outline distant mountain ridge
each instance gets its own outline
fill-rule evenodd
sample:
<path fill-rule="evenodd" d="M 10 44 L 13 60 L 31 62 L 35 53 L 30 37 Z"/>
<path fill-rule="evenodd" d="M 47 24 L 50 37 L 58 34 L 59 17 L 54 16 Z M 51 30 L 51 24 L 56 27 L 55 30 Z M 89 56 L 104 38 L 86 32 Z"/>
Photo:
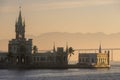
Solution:
<path fill-rule="evenodd" d="M 75 33 L 59 32 L 51 32 L 47 33 L 44 33 L 38 36 L 30 35 L 26 35 L 26 38 L 29 39 L 29 38 L 33 39 L 33 45 L 36 45 L 37 46 L 39 50 L 49 50 L 53 49 L 53 43 L 55 42 L 56 47 L 66 47 L 66 43 L 68 43 L 69 48 L 71 46 L 75 49 L 79 49 L 83 48 L 81 49 L 86 48 L 84 49 L 88 48 L 86 49 L 91 48 L 99 48 L 99 44 L 101 43 L 102 44 L 102 48 L 120 48 L 120 33 L 106 34 L 100 32 L 96 33 Z M 3 39 L 1 40 L 0 41 L 0 51 L 7 51 L 8 49 L 7 50 L 8 46 L 8 41 L 12 39 Z M 115 60 L 120 60 L 119 58 L 120 54 L 114 54 Z M 77 58 L 77 56 L 75 56 L 74 55 L 73 60 L 76 60 Z M 118 52 L 116 53 L 120 53 L 120 51 Z"/>
<path fill-rule="evenodd" d="M 71 46 L 72 46 L 76 48 L 96 48 L 94 47 L 98 48 L 98 46 L 100 43 L 101 42 L 104 47 L 120 47 L 120 33 L 106 34 L 101 32 L 95 33 L 75 33 L 59 32 L 51 32 L 47 33 L 44 33 L 38 36 L 30 35 L 26 35 L 27 38 L 32 38 L 33 40 L 33 44 L 37 45 L 39 48 L 40 49 L 51 49 L 53 45 L 54 41 L 56 44 L 56 46 L 65 46 L 67 41 L 70 47 Z M 0 48 L 5 47 L 3 48 L 7 49 L 8 43 L 9 40 L 7 39 L 3 39 L 1 40 L 0 41 Z"/>
<path fill-rule="evenodd" d="M 102 36 L 120 36 L 120 32 L 118 33 L 106 34 L 101 32 L 91 33 L 75 33 L 61 32 L 49 32 L 47 33 L 43 33 L 38 36 L 30 35 L 25 36 L 31 38 L 40 37 L 47 36 L 51 36 L 55 35 L 53 36 L 57 35 L 61 35 L 62 37 L 62 35 L 69 36 L 67 35 L 75 36 L 79 36 L 77 35 L 82 36 L 80 35 L 85 36 L 93 36 L 97 35 Z"/>

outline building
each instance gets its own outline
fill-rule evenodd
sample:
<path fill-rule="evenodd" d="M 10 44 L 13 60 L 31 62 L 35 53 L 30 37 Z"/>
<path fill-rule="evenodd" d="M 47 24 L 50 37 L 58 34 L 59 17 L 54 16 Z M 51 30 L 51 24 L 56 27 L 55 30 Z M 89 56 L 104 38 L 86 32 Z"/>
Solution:
<path fill-rule="evenodd" d="M 79 53 L 78 60 L 79 58 L 78 65 L 81 67 L 97 67 L 95 68 L 100 67 L 109 67 L 109 50 L 108 52 L 102 53 L 101 45 L 100 44 L 99 51 L 98 53 Z"/>
<path fill-rule="evenodd" d="M 45 66 L 47 65 L 51 66 L 55 65 L 53 66 L 60 66 L 64 65 L 62 66 L 67 66 L 68 64 L 68 58 L 67 60 L 68 53 L 67 55 L 66 51 L 64 51 L 63 47 L 58 47 L 56 52 L 56 50 L 51 52 L 40 53 L 36 53 L 32 55 L 32 58 L 33 64 Z M 62 64 L 63 65 L 61 65 L 61 64 Z"/>
<path fill-rule="evenodd" d="M 4 53 L 0 53 L 0 67 L 1 65 L 0 69 L 3 65 L 3 67 L 10 67 L 8 66 L 17 67 L 21 67 L 21 65 L 24 69 L 24 67 L 29 68 L 27 67 L 32 68 L 44 68 L 44 67 L 46 68 L 51 67 L 49 68 L 61 67 L 59 66 L 66 67 L 68 64 L 68 59 L 67 61 L 68 53 L 68 47 L 66 47 L 66 51 L 65 52 L 63 47 L 58 47 L 56 51 L 55 45 L 54 43 L 53 49 L 52 51 L 42 52 L 43 53 L 39 52 L 33 52 L 33 48 L 32 39 L 27 39 L 25 36 L 25 21 L 23 21 L 21 11 L 21 10 L 20 8 L 18 19 L 15 24 L 15 31 L 16 35 L 15 39 L 10 40 L 8 46 L 8 52 Z"/>
<path fill-rule="evenodd" d="M 15 38 L 9 41 L 8 48 L 8 52 L 5 53 L 3 52 L 0 53 L 0 68 L 71 68 L 88 67 L 104 67 L 109 66 L 109 50 L 108 53 L 102 53 L 101 45 L 100 44 L 99 53 L 80 53 L 79 56 L 79 61 L 77 65 L 68 65 L 68 55 L 74 54 L 73 53 L 74 51 L 71 46 L 68 50 L 68 45 L 66 45 L 66 49 L 65 51 L 63 47 L 58 47 L 56 51 L 55 43 L 52 51 L 43 52 L 33 51 L 33 46 L 32 39 L 27 39 L 25 36 L 25 21 L 23 21 L 21 13 L 21 9 L 20 8 L 18 19 L 15 24 L 15 34 L 16 32 Z"/>
<path fill-rule="evenodd" d="M 8 53 L 6 52 L 1 52 L 0 55 L 0 64 L 4 64 L 4 62 L 8 62 L 7 57 L 8 57 Z"/>
<path fill-rule="evenodd" d="M 14 64 L 31 64 L 32 49 L 32 39 L 28 39 L 28 41 L 25 37 L 25 21 L 22 20 L 21 9 L 19 12 L 18 22 L 17 20 L 15 26 L 16 38 L 11 40 L 10 42 L 9 40 L 8 49 L 8 53 L 12 55 L 12 59 L 11 60 L 13 61 L 10 61 Z"/>

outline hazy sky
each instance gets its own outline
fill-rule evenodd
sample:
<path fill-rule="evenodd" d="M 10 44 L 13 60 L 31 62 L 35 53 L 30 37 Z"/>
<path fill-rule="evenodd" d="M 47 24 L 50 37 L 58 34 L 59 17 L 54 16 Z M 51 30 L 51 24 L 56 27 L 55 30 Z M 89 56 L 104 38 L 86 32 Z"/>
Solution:
<path fill-rule="evenodd" d="M 33 35 L 40 35 L 41 33 L 52 32 L 68 32 L 73 33 L 80 32 L 84 33 L 91 32 L 91 33 L 98 32 L 102 32 L 107 33 L 107 34 L 120 32 L 120 0 L 19 0 L 21 1 L 15 0 L 0 0 L 0 39 L 6 38 L 10 38 L 15 36 L 15 22 L 18 16 L 19 10 L 19 5 L 22 5 L 22 13 L 24 20 L 25 18 L 26 26 L 26 34 Z"/>

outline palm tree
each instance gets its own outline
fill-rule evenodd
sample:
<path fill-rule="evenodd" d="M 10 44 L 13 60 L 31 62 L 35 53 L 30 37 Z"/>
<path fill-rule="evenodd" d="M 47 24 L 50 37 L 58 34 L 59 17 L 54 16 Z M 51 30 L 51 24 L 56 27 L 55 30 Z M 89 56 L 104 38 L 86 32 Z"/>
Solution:
<path fill-rule="evenodd" d="M 69 47 L 68 52 L 69 58 L 68 56 L 68 61 L 69 61 L 72 54 L 74 55 L 74 51 L 72 47 Z"/>
<path fill-rule="evenodd" d="M 68 51 L 69 53 L 67 54 L 70 54 L 70 57 L 72 53 L 74 56 L 74 51 L 72 47 L 70 47 Z"/>
<path fill-rule="evenodd" d="M 36 53 L 38 53 L 38 49 L 37 46 L 33 46 L 33 51 L 34 55 Z"/>

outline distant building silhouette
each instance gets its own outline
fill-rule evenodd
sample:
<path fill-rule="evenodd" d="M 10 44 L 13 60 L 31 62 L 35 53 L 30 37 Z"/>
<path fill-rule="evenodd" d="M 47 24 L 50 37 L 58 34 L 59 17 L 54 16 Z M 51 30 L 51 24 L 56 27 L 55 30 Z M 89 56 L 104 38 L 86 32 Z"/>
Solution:
<path fill-rule="evenodd" d="M 99 52 L 97 53 L 79 53 L 78 60 L 79 58 L 78 65 L 80 65 L 82 67 L 97 67 L 95 68 L 100 67 L 109 67 L 110 66 L 109 63 L 109 51 L 106 53 L 107 52 L 103 53 L 102 54 L 102 50 L 101 43 L 99 47 Z"/>

